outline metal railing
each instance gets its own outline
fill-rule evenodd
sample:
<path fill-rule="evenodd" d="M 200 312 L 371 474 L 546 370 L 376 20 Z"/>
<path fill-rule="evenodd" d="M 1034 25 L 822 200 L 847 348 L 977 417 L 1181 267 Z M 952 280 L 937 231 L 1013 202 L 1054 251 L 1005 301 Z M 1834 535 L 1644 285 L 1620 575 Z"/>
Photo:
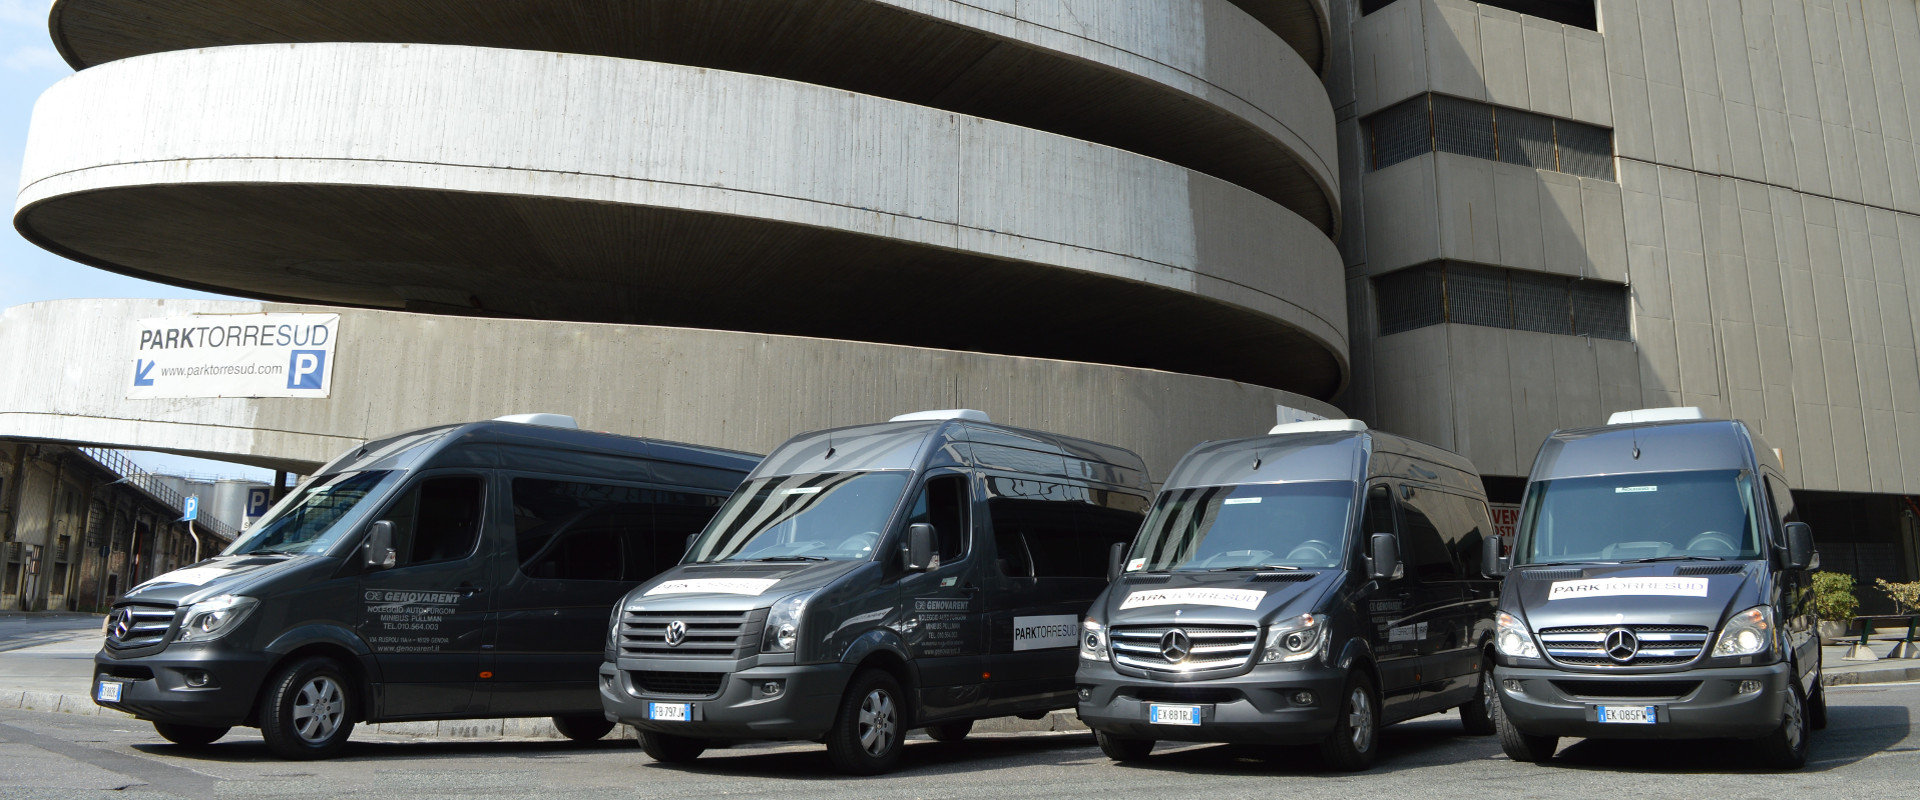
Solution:
<path fill-rule="evenodd" d="M 184 515 L 186 497 L 154 475 L 145 471 L 119 451 L 105 448 L 79 447 L 79 451 L 105 469 L 121 476 L 122 482 L 137 488 L 177 513 Z M 194 525 L 230 542 L 240 533 L 232 525 L 208 514 L 203 501 L 200 513 Z"/>

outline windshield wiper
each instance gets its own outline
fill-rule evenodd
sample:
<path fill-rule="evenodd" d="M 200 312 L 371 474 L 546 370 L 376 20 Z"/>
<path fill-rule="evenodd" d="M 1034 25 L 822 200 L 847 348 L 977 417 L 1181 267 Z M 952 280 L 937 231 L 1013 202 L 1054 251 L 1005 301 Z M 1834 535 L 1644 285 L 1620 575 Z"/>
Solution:
<path fill-rule="evenodd" d="M 257 555 L 273 555 L 290 556 L 304 553 L 304 550 L 298 551 L 282 550 L 271 548 L 264 548 L 241 554 L 250 556 Z"/>
<path fill-rule="evenodd" d="M 1618 563 L 1648 563 L 1653 562 L 1698 560 L 1713 561 L 1724 561 L 1722 557 L 1696 555 L 1667 555 L 1663 556 L 1642 558 L 1624 560 Z"/>
<path fill-rule="evenodd" d="M 730 559 L 751 562 L 763 562 L 800 561 L 810 562 L 817 561 L 829 561 L 828 557 L 812 555 L 782 555 L 778 556 L 771 556 L 748 559 Z"/>
<path fill-rule="evenodd" d="M 1210 568 L 1203 571 L 1212 572 L 1253 571 L 1278 570 L 1285 570 L 1298 571 L 1302 567 L 1283 565 L 1249 565 L 1245 566 Z"/>

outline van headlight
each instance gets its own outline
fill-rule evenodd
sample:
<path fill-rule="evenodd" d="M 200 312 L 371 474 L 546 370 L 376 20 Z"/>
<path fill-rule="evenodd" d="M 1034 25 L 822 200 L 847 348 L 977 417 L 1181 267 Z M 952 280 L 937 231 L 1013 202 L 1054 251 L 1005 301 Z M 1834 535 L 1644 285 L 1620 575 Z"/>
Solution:
<path fill-rule="evenodd" d="M 1079 650 L 1081 659 L 1097 661 L 1105 661 L 1109 659 L 1108 646 L 1103 624 L 1091 617 L 1086 617 L 1083 622 Z"/>
<path fill-rule="evenodd" d="M 1539 658 L 1540 654 L 1534 639 L 1525 624 L 1512 615 L 1501 611 L 1497 616 L 1497 626 L 1495 640 L 1496 648 L 1502 655 L 1518 658 Z"/>
<path fill-rule="evenodd" d="M 802 614 L 808 602 L 818 589 L 793 594 L 779 600 L 772 607 L 767 618 L 761 651 L 767 653 L 791 653 L 797 646 L 799 628 Z"/>
<path fill-rule="evenodd" d="M 1266 643 L 1261 656 L 1261 663 L 1296 662 L 1310 658 L 1318 652 L 1326 641 L 1326 615 L 1304 614 L 1269 626 L 1266 632 Z"/>
<path fill-rule="evenodd" d="M 189 608 L 176 641 L 183 642 L 209 641 L 225 635 L 237 627 L 258 603 L 257 599 L 236 595 L 221 595 L 192 604 Z"/>
<path fill-rule="evenodd" d="M 1763 605 L 1751 608 L 1733 615 L 1723 627 L 1713 652 L 1714 657 L 1736 657 L 1756 654 L 1768 651 L 1772 647 L 1775 631 L 1772 607 Z"/>
<path fill-rule="evenodd" d="M 604 660 L 610 662 L 618 659 L 621 620 L 624 609 L 625 597 L 613 607 L 607 627 L 607 634 L 603 652 Z"/>

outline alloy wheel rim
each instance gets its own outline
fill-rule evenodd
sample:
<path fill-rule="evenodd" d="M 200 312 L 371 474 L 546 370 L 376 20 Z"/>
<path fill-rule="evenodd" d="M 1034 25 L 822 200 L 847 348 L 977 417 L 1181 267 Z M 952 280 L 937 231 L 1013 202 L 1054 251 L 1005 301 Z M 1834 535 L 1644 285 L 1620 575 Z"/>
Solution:
<path fill-rule="evenodd" d="M 896 705 L 888 692 L 876 688 L 863 698 L 859 713 L 858 738 L 863 748 L 869 755 L 880 756 L 890 749 L 895 739 L 897 727 Z"/>
<path fill-rule="evenodd" d="M 1482 699 L 1480 713 L 1490 724 L 1493 720 L 1493 704 L 1496 700 L 1495 696 L 1496 688 L 1490 670 L 1483 671 L 1481 683 Z"/>
<path fill-rule="evenodd" d="M 1370 748 L 1373 724 L 1370 708 L 1370 700 L 1363 689 L 1355 688 L 1350 696 L 1348 721 L 1351 732 L 1353 745 L 1356 751 L 1365 752 Z"/>
<path fill-rule="evenodd" d="M 303 741 L 316 744 L 325 742 L 338 730 L 344 717 L 343 693 L 339 684 L 330 677 L 318 676 L 305 683 L 296 694 L 293 706 L 293 726 L 297 734 Z"/>
<path fill-rule="evenodd" d="M 1789 748 L 1796 753 L 1803 747 L 1806 740 L 1805 723 L 1805 716 L 1800 693 L 1796 691 L 1789 691 L 1789 699 L 1786 704 L 1785 732 Z"/>

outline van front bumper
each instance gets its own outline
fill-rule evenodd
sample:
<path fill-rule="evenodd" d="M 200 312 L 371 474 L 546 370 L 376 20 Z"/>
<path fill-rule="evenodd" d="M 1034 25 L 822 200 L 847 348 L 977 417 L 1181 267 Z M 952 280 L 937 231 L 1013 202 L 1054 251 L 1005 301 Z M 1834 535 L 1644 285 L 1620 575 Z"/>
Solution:
<path fill-rule="evenodd" d="M 1699 669 L 1667 673 L 1618 675 L 1496 665 L 1494 676 L 1503 711 L 1516 729 L 1526 734 L 1568 737 L 1635 739 L 1754 738 L 1773 733 L 1782 723 L 1785 697 L 1794 678 L 1789 664 Z M 1601 706 L 1653 706 L 1655 721 L 1651 724 L 1600 723 L 1597 717 Z M 1759 691 L 1742 693 L 1737 689 L 1743 681 L 1758 681 Z"/>
<path fill-rule="evenodd" d="M 171 645 L 158 653 L 140 658 L 115 658 L 105 649 L 96 655 L 93 680 L 88 691 L 97 705 L 128 713 L 140 719 L 181 724 L 223 727 L 248 724 L 254 704 L 270 664 L 268 654 L 221 649 L 216 642 L 205 645 Z M 103 682 L 120 683 L 120 699 L 113 703 L 100 700 Z M 188 675 L 205 674 L 207 681 L 202 687 L 188 685 Z"/>
<path fill-rule="evenodd" d="M 1347 676 L 1344 669 L 1286 664 L 1257 665 L 1246 674 L 1229 678 L 1176 682 L 1131 677 L 1120 673 L 1108 662 L 1081 661 L 1075 679 L 1079 692 L 1078 717 L 1091 728 L 1115 736 L 1137 739 L 1244 743 L 1303 744 L 1321 741 L 1333 732 Z M 1151 705 L 1201 706 L 1201 722 L 1198 726 L 1157 724 L 1148 721 Z M 1310 690 L 1315 698 L 1312 704 L 1296 704 L 1294 694 Z"/>
<path fill-rule="evenodd" d="M 809 665 L 754 666 L 724 675 L 718 695 L 706 697 L 648 694 L 635 685 L 632 673 L 611 662 L 603 662 L 600 669 L 599 691 L 607 719 L 643 730 L 701 738 L 729 740 L 815 740 L 825 736 L 837 715 L 839 702 L 855 666 L 840 663 Z M 686 721 L 656 721 L 648 718 L 649 703 L 691 704 L 693 717 Z M 779 682 L 781 690 L 771 696 L 762 689 L 768 682 Z"/>

